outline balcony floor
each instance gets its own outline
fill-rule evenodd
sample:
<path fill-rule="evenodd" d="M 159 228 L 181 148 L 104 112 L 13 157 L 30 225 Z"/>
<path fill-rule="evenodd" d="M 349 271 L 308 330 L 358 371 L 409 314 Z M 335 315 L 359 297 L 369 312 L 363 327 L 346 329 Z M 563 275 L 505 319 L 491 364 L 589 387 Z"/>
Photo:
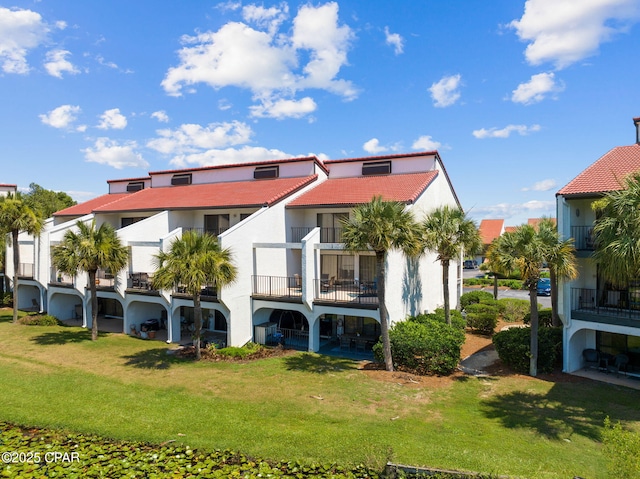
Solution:
<path fill-rule="evenodd" d="M 622 373 L 618 374 L 601 371 L 594 369 L 581 369 L 571 373 L 572 375 L 606 383 L 625 387 L 640 390 L 640 377 L 631 375 L 627 376 Z"/>

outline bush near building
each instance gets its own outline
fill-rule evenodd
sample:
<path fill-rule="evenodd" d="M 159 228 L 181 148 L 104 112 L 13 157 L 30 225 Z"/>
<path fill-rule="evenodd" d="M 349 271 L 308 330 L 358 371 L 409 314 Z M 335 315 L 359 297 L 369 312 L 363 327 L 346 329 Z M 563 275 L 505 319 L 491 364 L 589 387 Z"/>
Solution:
<path fill-rule="evenodd" d="M 528 374 L 530 364 L 530 327 L 511 328 L 496 333 L 493 337 L 493 342 L 499 357 L 510 368 L 520 373 Z M 538 372 L 551 373 L 562 360 L 562 327 L 547 327 L 541 326 L 538 335 Z"/>

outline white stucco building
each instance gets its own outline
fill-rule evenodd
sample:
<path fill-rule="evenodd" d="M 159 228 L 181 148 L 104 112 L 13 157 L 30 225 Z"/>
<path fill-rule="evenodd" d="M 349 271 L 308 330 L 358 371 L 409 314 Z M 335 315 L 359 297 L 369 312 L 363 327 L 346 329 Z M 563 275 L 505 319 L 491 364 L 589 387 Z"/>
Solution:
<path fill-rule="evenodd" d="M 129 267 L 113 276 L 99 271 L 98 299 L 101 316 L 126 334 L 149 318 L 156 318 L 166 325 L 166 341 L 175 342 L 189 340 L 193 306 L 190 297 L 177 291 L 152 290 L 153 258 L 160 250 L 167 250 L 172 240 L 191 228 L 216 234 L 223 248 L 230 248 L 239 273 L 236 282 L 219 290 L 211 285 L 203 285 L 204 329 L 224 344 L 241 345 L 249 341 L 268 342 L 283 334 L 288 344 L 314 352 L 337 341 L 339 335 L 353 339 L 344 347 L 367 350 L 379 335 L 375 258 L 372 252 L 348 253 L 341 244 L 341 219 L 348 216 L 351 208 L 380 195 L 385 199 L 401 201 L 418 219 L 441 205 L 460 205 L 437 151 L 408 154 L 325 161 L 312 157 L 178 170 L 152 172 L 146 177 L 107 181 L 110 193 L 61 211 L 48 220 L 39 239 L 20 235 L 21 262 L 33 264 L 33 276 L 20 278 L 20 307 L 29 307 L 35 302 L 60 319 L 82 318 L 83 325 L 90 328 L 89 297 L 85 275 L 70 279 L 59 274 L 51 265 L 51 250 L 78 220 L 110 223 L 130 250 Z M 391 323 L 443 305 L 441 266 L 433 254 L 425 254 L 418 260 L 410 260 L 397 251 L 388 255 L 386 299 Z M 460 263 L 451 265 L 450 297 L 456 307 L 461 288 Z"/>
<path fill-rule="evenodd" d="M 634 118 L 638 134 L 636 144 L 614 148 L 590 165 L 557 193 L 558 232 L 565 238 L 574 237 L 579 274 L 575 280 L 560 282 L 559 299 L 559 309 L 564 325 L 564 341 L 563 370 L 570 373 L 584 367 L 583 350 L 594 349 L 610 358 L 622 353 L 630 359 L 629 370 L 640 370 L 640 281 L 633 281 L 624 287 L 614 287 L 599 274 L 598 265 L 590 258 L 594 249 L 593 227 L 596 217 L 590 204 L 608 192 L 620 190 L 627 175 L 640 171 L 640 118 Z"/>

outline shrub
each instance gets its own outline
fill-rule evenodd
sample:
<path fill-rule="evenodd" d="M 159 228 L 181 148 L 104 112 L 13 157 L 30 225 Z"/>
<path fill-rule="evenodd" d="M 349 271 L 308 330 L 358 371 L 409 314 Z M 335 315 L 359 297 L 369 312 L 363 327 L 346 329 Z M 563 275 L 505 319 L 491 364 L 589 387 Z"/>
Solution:
<path fill-rule="evenodd" d="M 443 323 L 437 320 L 426 318 L 420 322 L 412 320 L 395 323 L 389 332 L 392 354 L 396 368 L 422 375 L 447 375 L 452 373 L 459 363 L 461 346 L 464 342 L 464 332 L 458 328 Z M 377 343 L 374 347 L 374 355 L 379 362 L 383 360 L 382 343 Z"/>
<path fill-rule="evenodd" d="M 0 304 L 4 307 L 12 307 L 13 305 L 13 296 L 12 292 L 7 292 L 5 293 L 4 293 L 1 299 L 2 299 L 2 304 Z"/>
<path fill-rule="evenodd" d="M 505 298 L 497 300 L 500 306 L 500 312 L 504 321 L 511 322 L 516 322 L 523 321 L 525 316 L 530 312 L 530 303 L 527 299 Z"/>
<path fill-rule="evenodd" d="M 499 313 L 499 308 L 497 302 L 491 298 L 491 302 L 485 302 L 470 304 L 465 308 L 466 316 L 466 322 L 468 327 L 483 334 L 492 335 L 496 326 Z"/>
<path fill-rule="evenodd" d="M 407 320 L 422 323 L 432 320 L 438 321 L 446 324 L 446 322 L 443 308 L 438 308 L 432 313 L 422 314 L 412 317 L 407 318 Z M 464 330 L 466 326 L 466 321 L 464 317 L 460 311 L 456 310 L 450 310 L 451 325 L 459 329 Z"/>
<path fill-rule="evenodd" d="M 552 308 L 539 308 L 538 310 L 539 326 L 552 327 Z M 530 310 L 523 319 L 524 324 L 530 324 L 531 315 Z"/>
<path fill-rule="evenodd" d="M 230 358 L 237 359 L 245 359 L 259 352 L 263 347 L 262 345 L 250 342 L 244 346 L 240 347 L 231 346 L 219 349 L 216 348 L 215 344 L 211 344 L 208 348 L 210 351 L 214 352 L 218 355 L 223 356 Z"/>
<path fill-rule="evenodd" d="M 35 315 L 29 315 L 21 317 L 18 321 L 21 324 L 25 325 L 46 326 L 52 326 L 61 325 L 60 321 L 54 316 L 46 314 L 43 315 L 37 314 Z"/>
<path fill-rule="evenodd" d="M 530 358 L 530 328 L 527 327 L 523 328 L 511 328 L 496 333 L 492 339 L 499 357 L 503 362 L 515 371 L 525 374 L 529 372 Z M 538 363 L 537 367 L 538 371 L 546 373 L 552 372 L 557 364 L 561 362 L 562 356 L 562 328 L 540 327 L 538 337 Z"/>
<path fill-rule="evenodd" d="M 620 478 L 635 479 L 640 478 L 640 435 L 623 429 L 619 421 L 613 426 L 608 416 L 606 417 L 602 434 L 604 448 L 604 452 L 608 459 L 609 478 Z"/>
<path fill-rule="evenodd" d="M 474 291 L 463 294 L 460 298 L 461 309 L 466 309 L 468 305 L 485 301 L 493 301 L 494 299 L 492 294 L 488 292 L 484 291 Z"/>

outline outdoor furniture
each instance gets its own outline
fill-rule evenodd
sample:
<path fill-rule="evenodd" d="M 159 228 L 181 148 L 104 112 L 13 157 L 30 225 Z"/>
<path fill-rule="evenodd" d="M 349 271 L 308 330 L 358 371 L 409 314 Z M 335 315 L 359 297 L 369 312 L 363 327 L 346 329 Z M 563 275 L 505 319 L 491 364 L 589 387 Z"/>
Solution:
<path fill-rule="evenodd" d="M 343 350 L 351 350 L 352 339 L 349 336 L 343 335 L 341 336 L 340 337 L 340 349 Z"/>
<path fill-rule="evenodd" d="M 362 337 L 359 337 L 354 340 L 355 344 L 355 348 L 356 352 L 366 352 L 367 339 L 366 339 Z"/>
<path fill-rule="evenodd" d="M 329 292 L 335 285 L 335 276 L 333 276 L 327 281 L 322 280 L 321 283 L 321 291 L 324 292 Z"/>
<path fill-rule="evenodd" d="M 601 359 L 600 354 L 597 350 L 589 348 L 590 349 L 584 349 L 582 353 L 583 358 L 584 362 L 584 367 L 585 371 L 588 367 L 596 368 L 600 368 L 601 363 Z"/>
<path fill-rule="evenodd" d="M 607 364 L 607 372 L 615 372 L 618 376 L 621 370 L 626 374 L 628 363 L 629 363 L 629 359 L 627 355 L 623 354 L 617 354 L 614 358 L 612 364 Z"/>

